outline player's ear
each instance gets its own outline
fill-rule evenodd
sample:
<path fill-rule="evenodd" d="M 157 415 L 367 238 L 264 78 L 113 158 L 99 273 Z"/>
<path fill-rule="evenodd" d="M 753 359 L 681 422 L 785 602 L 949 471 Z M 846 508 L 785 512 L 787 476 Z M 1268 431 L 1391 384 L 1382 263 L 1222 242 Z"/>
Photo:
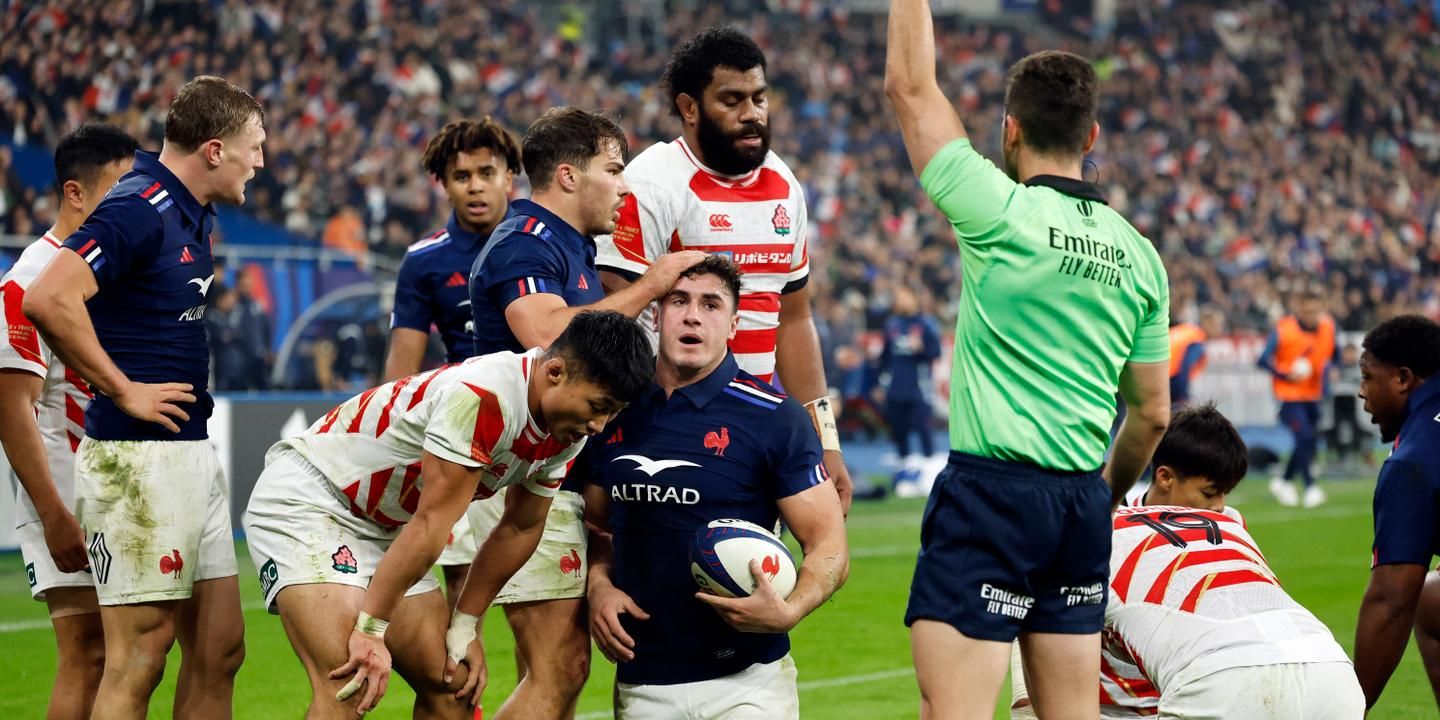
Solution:
<path fill-rule="evenodd" d="M 698 115 L 700 111 L 698 100 L 687 93 L 679 93 L 676 98 L 676 104 L 679 111 L 684 122 L 689 123 L 698 122 Z"/>
<path fill-rule="evenodd" d="M 563 163 L 558 166 L 555 172 L 555 181 L 562 190 L 568 192 L 576 192 L 578 184 L 578 179 L 575 167 L 567 163 Z"/>
<path fill-rule="evenodd" d="M 66 180 L 61 187 L 62 202 L 69 205 L 74 210 L 80 210 L 84 208 L 85 194 L 86 194 L 84 186 L 78 180 Z"/>
<path fill-rule="evenodd" d="M 731 322 L 727 338 L 729 342 L 734 340 L 738 329 L 738 324 L 739 316 L 737 312 L 731 314 Z"/>
<path fill-rule="evenodd" d="M 1168 466 L 1160 465 L 1155 468 L 1153 482 L 1155 486 L 1167 491 L 1171 489 L 1178 480 L 1177 476 L 1173 469 Z"/>
<path fill-rule="evenodd" d="M 224 143 L 219 139 L 212 138 L 203 143 L 200 147 L 200 151 L 209 166 L 213 168 L 217 167 L 221 164 L 223 157 L 223 149 Z"/>
<path fill-rule="evenodd" d="M 568 374 L 568 370 L 566 366 L 565 359 L 557 356 L 546 360 L 543 366 L 546 378 L 552 385 L 558 385 L 564 383 Z"/>
<path fill-rule="evenodd" d="M 1093 147 L 1098 138 L 1100 128 L 1097 121 L 1092 126 L 1089 131 L 1082 155 L 1089 155 Z"/>

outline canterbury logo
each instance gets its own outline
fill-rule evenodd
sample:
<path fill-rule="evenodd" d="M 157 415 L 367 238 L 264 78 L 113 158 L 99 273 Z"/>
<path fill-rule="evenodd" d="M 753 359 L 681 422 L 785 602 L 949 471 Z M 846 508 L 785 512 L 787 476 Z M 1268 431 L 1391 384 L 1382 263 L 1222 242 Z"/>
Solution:
<path fill-rule="evenodd" d="M 732 224 L 728 214 L 711 214 L 709 217 L 709 225 L 712 230 L 719 231 L 728 231 L 732 229 Z"/>
<path fill-rule="evenodd" d="M 680 467 L 701 467 L 697 464 L 692 462 L 680 460 L 655 460 L 639 455 L 625 455 L 616 457 L 612 462 L 623 460 L 632 460 L 637 464 L 636 469 L 652 477 L 665 470 Z"/>

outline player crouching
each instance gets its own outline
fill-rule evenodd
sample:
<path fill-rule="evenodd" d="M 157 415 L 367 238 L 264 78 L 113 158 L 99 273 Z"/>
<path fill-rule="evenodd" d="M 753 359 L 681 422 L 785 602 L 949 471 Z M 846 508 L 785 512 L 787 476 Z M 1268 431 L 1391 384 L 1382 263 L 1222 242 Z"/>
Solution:
<path fill-rule="evenodd" d="M 503 518 L 478 552 L 457 606 L 484 608 L 539 544 L 549 504 L 582 445 L 652 381 L 653 359 L 647 337 L 633 321 L 614 312 L 588 312 L 577 315 L 547 351 L 492 354 L 394 381 L 351 398 L 298 436 L 270 448 L 243 522 L 268 608 L 278 613 L 314 690 L 307 718 L 349 717 L 374 709 L 386 690 L 393 650 L 395 667 L 417 692 L 415 717 L 462 717 L 467 699 L 477 705 L 486 679 L 484 655 L 471 618 L 449 640 L 464 651 L 447 656 L 446 606 L 430 570 L 470 502 L 517 483 L 528 491 L 507 493 Z"/>
<path fill-rule="evenodd" d="M 1248 470 L 1246 447 L 1233 426 L 1210 404 L 1176 413 L 1153 458 L 1154 482 L 1115 512 L 1108 601 L 1103 636 L 1099 699 L 1102 718 L 1160 717 L 1164 718 L 1272 720 L 1357 720 L 1364 715 L 1364 700 L 1351 662 L 1326 626 L 1291 598 L 1281 587 L 1238 512 L 1225 506 L 1225 498 Z M 1013 718 L 1035 718 L 1020 663 L 1044 660 L 1012 653 Z M 1056 717 L 1045 707 L 1042 688 L 1036 687 L 1036 703 L 1044 717 Z"/>

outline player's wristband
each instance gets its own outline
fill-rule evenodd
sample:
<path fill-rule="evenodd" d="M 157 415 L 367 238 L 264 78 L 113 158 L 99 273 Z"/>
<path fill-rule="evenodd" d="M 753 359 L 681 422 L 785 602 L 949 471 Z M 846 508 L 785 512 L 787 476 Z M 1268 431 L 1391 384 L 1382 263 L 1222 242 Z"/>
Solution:
<path fill-rule="evenodd" d="M 389 621 L 372 617 L 367 613 L 362 610 L 359 614 L 355 627 L 355 631 L 377 638 L 383 639 L 389 624 Z"/>
<path fill-rule="evenodd" d="M 465 658 L 470 643 L 477 635 L 477 629 L 480 617 L 456 610 L 453 614 L 445 636 L 447 653 L 451 660 L 457 663 Z"/>
<path fill-rule="evenodd" d="M 828 394 L 805 404 L 805 408 L 809 414 L 824 451 L 841 451 L 837 426 Z"/>

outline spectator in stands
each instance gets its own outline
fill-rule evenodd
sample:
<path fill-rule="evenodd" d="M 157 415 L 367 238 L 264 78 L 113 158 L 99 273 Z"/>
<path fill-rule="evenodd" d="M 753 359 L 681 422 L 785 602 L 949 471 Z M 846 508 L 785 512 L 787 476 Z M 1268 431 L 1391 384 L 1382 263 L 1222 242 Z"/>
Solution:
<path fill-rule="evenodd" d="M 879 360 L 879 386 L 876 391 L 883 398 L 884 416 L 902 466 L 895 476 L 894 491 L 900 497 L 917 497 L 924 494 L 920 485 L 921 460 L 935 455 L 930 396 L 935 391 L 930 369 L 941 353 L 939 326 L 932 316 L 920 312 L 918 299 L 910 288 L 900 288 L 895 291 L 891 315 L 884 324 L 884 344 Z M 918 436 L 920 455 L 911 454 L 911 435 Z"/>

